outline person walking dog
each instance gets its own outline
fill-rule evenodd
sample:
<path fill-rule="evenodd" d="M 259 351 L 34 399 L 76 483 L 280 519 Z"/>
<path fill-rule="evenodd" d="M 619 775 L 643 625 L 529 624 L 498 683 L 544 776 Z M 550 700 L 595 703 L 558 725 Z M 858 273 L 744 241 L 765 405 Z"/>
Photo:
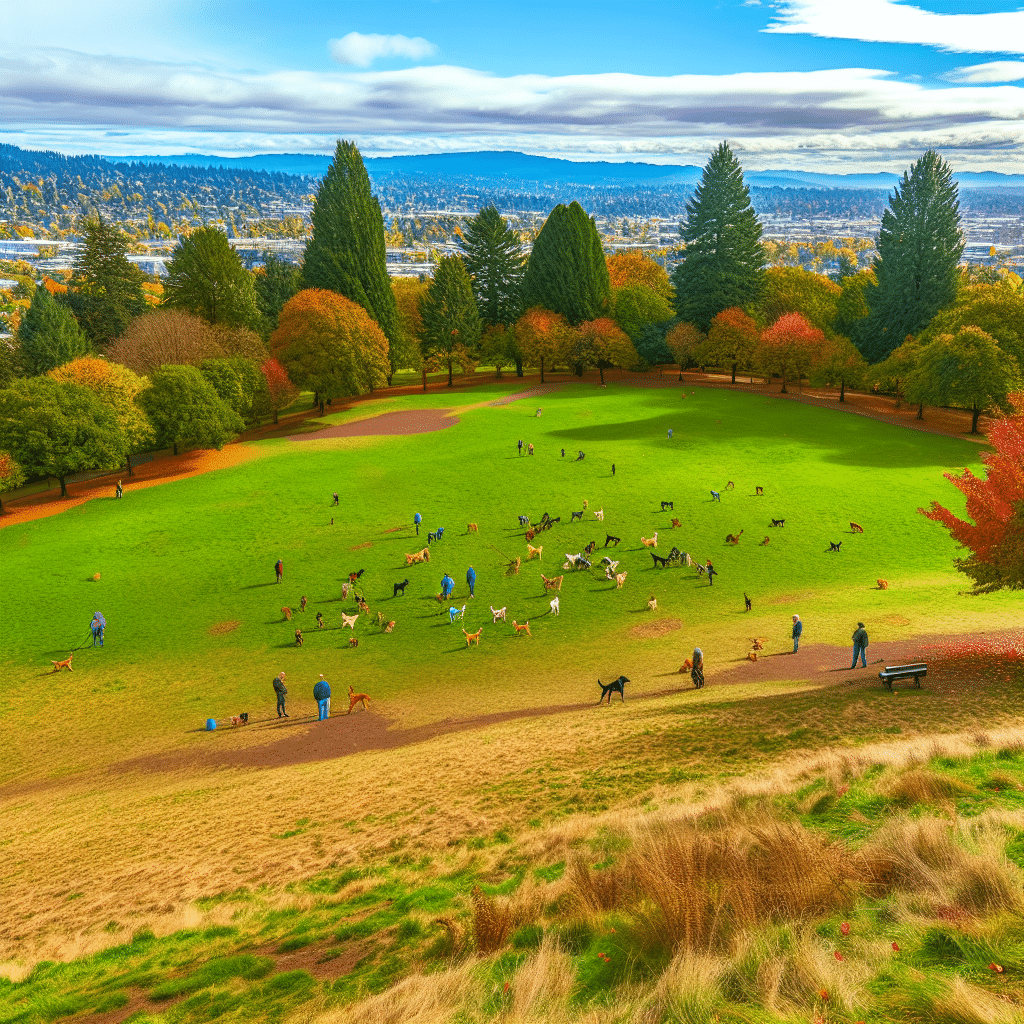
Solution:
<path fill-rule="evenodd" d="M 318 721 L 329 720 L 330 712 L 330 702 L 331 692 L 329 684 L 321 673 L 319 680 L 315 685 L 313 691 L 313 695 L 318 705 Z"/>
<path fill-rule="evenodd" d="M 852 634 L 853 646 L 853 656 L 851 668 L 855 670 L 859 653 L 862 663 L 862 667 L 866 668 L 866 649 L 868 645 L 868 636 L 863 622 L 858 622 L 858 629 Z"/>
<path fill-rule="evenodd" d="M 476 574 L 472 565 L 470 565 L 466 574 L 466 581 L 469 588 L 469 595 L 471 599 L 475 596 L 474 591 L 476 579 Z"/>
<path fill-rule="evenodd" d="M 90 628 L 92 633 L 92 646 L 104 647 L 104 635 L 106 623 L 104 616 L 100 612 L 96 612 L 90 624 Z"/>
<path fill-rule="evenodd" d="M 695 688 L 701 688 L 705 685 L 704 670 L 704 660 L 702 651 L 699 647 L 695 647 L 693 654 L 692 662 L 691 677 Z"/>
<path fill-rule="evenodd" d="M 276 694 L 277 706 L 277 718 L 290 717 L 286 712 L 285 707 L 285 698 L 287 691 L 284 681 L 286 672 L 282 671 L 273 679 L 273 688 Z"/>
<path fill-rule="evenodd" d="M 279 583 L 283 580 L 283 560 L 278 559 L 274 566 L 275 570 L 276 578 L 276 582 Z"/>
<path fill-rule="evenodd" d="M 793 622 L 792 631 L 793 649 L 792 654 L 798 653 L 799 642 L 803 629 L 803 625 L 798 614 L 794 614 L 792 618 Z"/>

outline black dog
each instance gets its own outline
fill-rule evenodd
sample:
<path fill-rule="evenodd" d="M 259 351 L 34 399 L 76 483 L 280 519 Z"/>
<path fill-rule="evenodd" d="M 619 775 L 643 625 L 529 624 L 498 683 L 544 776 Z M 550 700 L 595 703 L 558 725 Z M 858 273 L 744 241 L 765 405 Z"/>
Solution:
<path fill-rule="evenodd" d="M 651 555 L 654 561 L 654 567 L 666 567 L 669 563 L 669 558 L 657 556 L 652 550 Z"/>
<path fill-rule="evenodd" d="M 745 592 L 744 593 L 745 607 L 745 611 L 749 611 L 752 610 L 752 603 L 751 599 L 747 596 Z"/>
<path fill-rule="evenodd" d="M 349 575 L 349 582 L 354 583 L 365 573 L 365 569 L 362 569 L 357 572 L 351 572 Z"/>
<path fill-rule="evenodd" d="M 771 522 L 771 527 L 785 527 L 785 519 L 775 519 L 773 518 Z"/>
<path fill-rule="evenodd" d="M 571 512 L 571 522 L 582 521 L 585 509 L 578 512 Z"/>
<path fill-rule="evenodd" d="M 394 584 L 393 597 L 394 598 L 400 593 L 404 595 L 405 589 L 409 583 L 409 579 L 407 577 L 404 581 Z"/>
<path fill-rule="evenodd" d="M 624 685 L 630 681 L 626 676 L 621 676 L 609 684 L 604 684 L 598 679 L 598 683 L 602 690 L 601 697 L 597 703 L 601 704 L 607 695 L 609 704 L 610 705 L 611 696 L 613 692 L 618 691 L 624 704 Z"/>
<path fill-rule="evenodd" d="M 610 543 L 616 546 L 621 542 L 621 538 L 608 535 L 607 534 L 604 546 L 606 549 Z"/>
<path fill-rule="evenodd" d="M 843 542 L 834 543 L 836 542 L 830 542 L 830 546 L 829 551 L 832 552 L 839 552 Z"/>
<path fill-rule="evenodd" d="M 670 510 L 674 510 L 674 502 L 670 501 L 661 501 L 661 511 Z"/>

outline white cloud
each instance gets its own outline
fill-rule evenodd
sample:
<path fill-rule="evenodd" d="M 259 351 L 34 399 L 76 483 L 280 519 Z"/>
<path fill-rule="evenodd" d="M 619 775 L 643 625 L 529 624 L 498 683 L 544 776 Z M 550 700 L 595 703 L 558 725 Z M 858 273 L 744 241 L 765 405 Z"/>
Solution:
<path fill-rule="evenodd" d="M 1002 83 L 1018 81 L 1024 79 L 1024 61 L 996 61 L 975 65 L 957 68 L 941 76 L 946 80 L 958 83 L 981 84 Z"/>
<path fill-rule="evenodd" d="M 437 53 L 437 47 L 426 39 L 419 37 L 412 38 L 402 35 L 363 34 L 356 32 L 351 32 L 340 39 L 330 39 L 328 46 L 332 58 L 339 63 L 350 66 L 365 68 L 381 57 L 399 56 L 417 60 Z"/>
<path fill-rule="evenodd" d="M 1024 53 L 1024 11 L 975 14 L 938 14 L 894 0 L 859 0 L 855 3 L 839 3 L 834 0 L 783 0 L 775 19 L 764 31 L 770 33 L 808 34 L 826 38 L 854 39 L 869 42 L 911 43 L 936 47 L 947 52 Z"/>

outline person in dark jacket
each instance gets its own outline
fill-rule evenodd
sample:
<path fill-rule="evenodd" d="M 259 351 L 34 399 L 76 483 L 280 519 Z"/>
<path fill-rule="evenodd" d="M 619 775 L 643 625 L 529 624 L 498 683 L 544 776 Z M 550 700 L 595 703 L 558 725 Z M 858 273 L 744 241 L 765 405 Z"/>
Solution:
<path fill-rule="evenodd" d="M 794 614 L 792 618 L 793 622 L 792 631 L 793 649 L 792 653 L 797 653 L 800 639 L 803 629 L 803 625 L 798 614 Z"/>
<path fill-rule="evenodd" d="M 853 656 L 851 669 L 855 669 L 859 653 L 862 661 L 862 667 L 866 668 L 866 649 L 868 645 L 868 637 L 863 622 L 858 622 L 858 629 L 852 634 L 853 646 Z"/>
<path fill-rule="evenodd" d="M 469 588 L 469 595 L 471 599 L 475 596 L 474 591 L 476 579 L 476 574 L 474 568 L 470 565 L 466 574 L 466 581 Z"/>
<path fill-rule="evenodd" d="M 90 627 L 92 634 L 93 641 L 92 646 L 94 647 L 98 646 L 103 647 L 104 643 L 104 635 L 106 623 L 104 616 L 100 612 L 96 612 L 91 622 Z"/>
<path fill-rule="evenodd" d="M 275 692 L 277 700 L 277 715 L 279 718 L 284 717 L 291 717 L 286 713 L 285 706 L 285 698 L 287 691 L 284 681 L 286 672 L 282 671 L 273 681 L 273 688 Z"/>
<path fill-rule="evenodd" d="M 319 715 L 318 720 L 321 721 L 329 719 L 330 711 L 330 702 L 331 692 L 329 684 L 321 673 L 319 681 L 315 684 L 313 692 L 314 697 L 317 702 Z"/>
<path fill-rule="evenodd" d="M 414 523 L 416 531 L 416 535 L 419 536 L 420 526 L 422 522 L 422 515 L 418 512 L 414 514 Z"/>
<path fill-rule="evenodd" d="M 275 565 L 276 582 L 279 583 L 282 581 L 283 575 L 283 560 L 278 559 Z"/>

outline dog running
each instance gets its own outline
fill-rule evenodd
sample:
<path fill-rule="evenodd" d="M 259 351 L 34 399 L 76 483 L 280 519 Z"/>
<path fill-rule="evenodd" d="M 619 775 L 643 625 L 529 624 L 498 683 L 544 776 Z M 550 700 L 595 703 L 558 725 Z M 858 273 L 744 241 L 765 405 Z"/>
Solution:
<path fill-rule="evenodd" d="M 620 693 L 621 700 L 624 704 L 624 685 L 630 681 L 626 676 L 622 675 L 609 684 L 603 684 L 599 678 L 598 683 L 602 691 L 598 704 L 604 702 L 606 695 L 609 706 L 611 701 L 611 695 L 616 691 Z"/>
<path fill-rule="evenodd" d="M 367 694 L 363 693 L 358 694 L 354 692 L 354 688 L 350 685 L 349 689 L 350 705 L 347 713 L 350 714 L 357 704 L 362 704 L 364 710 L 368 710 L 368 704 L 371 698 Z"/>

